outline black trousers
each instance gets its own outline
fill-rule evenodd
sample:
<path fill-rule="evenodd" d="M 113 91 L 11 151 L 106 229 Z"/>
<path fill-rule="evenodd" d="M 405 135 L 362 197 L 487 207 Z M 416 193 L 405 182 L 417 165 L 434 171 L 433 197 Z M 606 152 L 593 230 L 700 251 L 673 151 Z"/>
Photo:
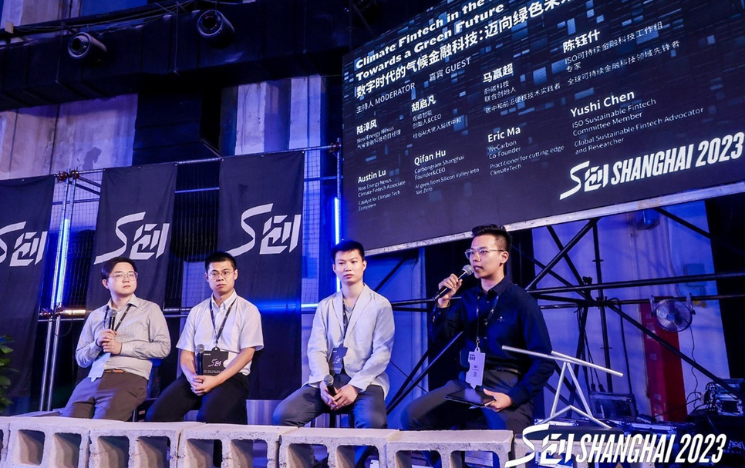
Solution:
<path fill-rule="evenodd" d="M 247 424 L 246 401 L 249 394 L 249 383 L 248 376 L 238 373 L 203 396 L 199 396 L 193 393 L 190 384 L 183 374 L 165 389 L 149 409 L 146 416 L 146 422 L 170 422 L 181 421 L 188 411 L 198 408 L 197 421 L 208 423 L 218 423 Z"/>
<path fill-rule="evenodd" d="M 533 424 L 533 403 L 529 401 L 517 407 L 513 406 L 502 410 L 498 412 L 489 408 L 470 409 L 469 405 L 445 399 L 446 395 L 471 386 L 463 380 L 452 380 L 442 387 L 435 389 L 411 402 L 404 410 L 401 415 L 402 430 L 438 430 L 459 427 L 483 414 L 490 429 L 507 429 L 516 434 L 522 434 L 523 429 Z M 506 393 L 518 383 L 519 376 L 508 372 L 496 371 L 486 371 L 484 378 L 484 387 L 490 390 L 499 392 Z"/>

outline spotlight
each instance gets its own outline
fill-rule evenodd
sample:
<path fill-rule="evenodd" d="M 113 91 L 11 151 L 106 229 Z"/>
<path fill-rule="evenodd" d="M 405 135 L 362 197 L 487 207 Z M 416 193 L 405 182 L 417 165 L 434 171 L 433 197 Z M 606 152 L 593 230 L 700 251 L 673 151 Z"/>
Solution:
<path fill-rule="evenodd" d="M 78 33 L 73 35 L 68 43 L 68 53 L 71 58 L 79 60 L 84 60 L 97 62 L 101 62 L 107 53 L 107 49 L 105 45 L 94 37 L 87 33 Z"/>
<path fill-rule="evenodd" d="M 222 13 L 216 10 L 208 10 L 201 14 L 197 23 L 197 28 L 200 34 L 207 42 L 216 47 L 223 47 L 229 44 L 232 40 L 235 34 L 234 27 Z"/>

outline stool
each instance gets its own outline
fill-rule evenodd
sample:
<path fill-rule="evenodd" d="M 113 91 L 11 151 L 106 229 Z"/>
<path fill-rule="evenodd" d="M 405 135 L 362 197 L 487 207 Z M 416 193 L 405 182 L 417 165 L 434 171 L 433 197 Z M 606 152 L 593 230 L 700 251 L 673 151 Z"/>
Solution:
<path fill-rule="evenodd" d="M 325 415 L 328 415 L 329 421 L 327 428 L 339 428 L 343 427 L 342 422 L 342 417 L 346 415 L 348 418 L 348 428 L 354 428 L 354 417 L 350 407 L 341 410 L 329 411 L 322 414 L 317 417 L 310 422 L 310 427 L 323 427 L 318 425 L 318 419 Z"/>

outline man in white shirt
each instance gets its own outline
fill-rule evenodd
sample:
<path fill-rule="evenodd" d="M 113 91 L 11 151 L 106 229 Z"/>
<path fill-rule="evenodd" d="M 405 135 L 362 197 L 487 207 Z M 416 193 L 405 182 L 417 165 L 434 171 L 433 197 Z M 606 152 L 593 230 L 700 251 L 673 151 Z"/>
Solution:
<path fill-rule="evenodd" d="M 350 407 L 356 428 L 385 428 L 387 424 L 385 396 L 389 388 L 389 381 L 385 371 L 390 361 L 394 336 L 394 320 L 390 302 L 363 283 L 363 276 L 366 265 L 363 245 L 354 241 L 343 241 L 332 248 L 333 270 L 341 283 L 341 290 L 321 301 L 315 314 L 307 352 L 311 374 L 308 383 L 281 402 L 273 414 L 274 425 L 302 426 L 323 412 Z M 326 376 L 333 376 L 333 396 L 323 381 Z"/>
<path fill-rule="evenodd" d="M 264 347 L 260 313 L 254 305 L 236 294 L 234 287 L 238 274 L 236 262 L 232 256 L 223 252 L 214 252 L 205 261 L 205 276 L 213 295 L 190 310 L 177 346 L 180 351 L 179 361 L 182 374 L 159 397 L 147 413 L 146 421 L 168 422 L 181 420 L 188 411 L 199 408 L 197 420 L 201 422 L 246 424 L 247 418 L 245 403 L 249 393 L 249 374 L 254 353 Z"/>
<path fill-rule="evenodd" d="M 81 367 L 91 367 L 89 375 L 78 384 L 61 414 L 66 417 L 120 420 L 125 421 L 131 418 L 134 409 L 146 399 L 147 385 L 152 366 L 151 358 L 164 358 L 170 353 L 171 343 L 166 321 L 160 308 L 156 304 L 136 297 L 134 293 L 137 287 L 137 270 L 133 261 L 125 257 L 115 257 L 105 262 L 102 267 L 102 284 L 112 294 L 109 303 L 91 312 L 84 325 L 76 351 L 76 360 Z"/>

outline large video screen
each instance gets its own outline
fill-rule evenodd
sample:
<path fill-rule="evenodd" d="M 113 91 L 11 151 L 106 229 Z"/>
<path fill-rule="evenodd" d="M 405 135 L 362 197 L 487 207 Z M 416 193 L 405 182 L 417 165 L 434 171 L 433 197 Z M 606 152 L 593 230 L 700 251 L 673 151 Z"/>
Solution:
<path fill-rule="evenodd" d="M 474 225 L 488 223 L 511 224 L 726 184 L 745 179 L 745 11 L 741 0 L 686 1 L 676 0 L 559 0 L 519 1 L 477 0 L 445 2 L 346 56 L 344 66 L 344 106 L 343 197 L 345 237 L 360 240 L 369 250 L 407 245 L 466 232 Z"/>

